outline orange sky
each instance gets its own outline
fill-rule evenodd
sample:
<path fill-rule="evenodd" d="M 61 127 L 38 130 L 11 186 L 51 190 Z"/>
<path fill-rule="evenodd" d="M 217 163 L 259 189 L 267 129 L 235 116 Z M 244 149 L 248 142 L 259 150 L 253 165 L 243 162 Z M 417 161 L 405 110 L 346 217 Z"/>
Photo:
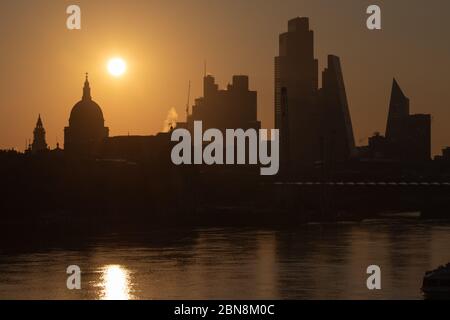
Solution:
<path fill-rule="evenodd" d="M 48 143 L 54 148 L 57 140 L 63 144 L 63 129 L 67 124 L 71 108 L 81 98 L 84 72 L 89 71 L 93 97 L 102 107 L 111 135 L 152 134 L 162 130 L 167 113 L 174 106 L 183 120 L 189 80 L 192 80 L 192 98 L 200 96 L 202 91 L 203 60 L 208 60 L 207 71 L 215 76 L 222 88 L 230 81 L 233 74 L 249 74 L 251 88 L 258 91 L 259 117 L 266 128 L 273 126 L 273 58 L 277 54 L 278 34 L 287 30 L 287 20 L 296 16 L 309 16 L 315 33 L 316 53 L 322 70 L 328 53 L 336 54 L 341 58 L 357 145 L 364 144 L 374 131 L 384 132 L 392 77 L 396 77 L 406 95 L 410 97 L 412 113 L 431 113 L 433 117 L 433 153 L 439 153 L 444 146 L 450 145 L 450 133 L 447 124 L 450 119 L 450 94 L 448 77 L 450 73 L 450 26 L 447 21 L 450 4 L 447 0 L 414 0 L 378 1 L 352 0 L 258 0 L 184 0 L 174 1 L 152 0 L 93 0 L 85 1 L 43 0 L 35 1 L 13 0 L 0 2 L 0 71 L 0 148 L 24 149 L 26 139 L 30 139 L 37 117 L 41 113 L 47 132 Z M 382 6 L 383 30 L 374 32 L 365 29 L 366 7 L 376 2 Z M 66 30 L 66 6 L 77 3 L 82 8 L 82 31 Z M 128 64 L 128 72 L 123 78 L 113 78 L 106 71 L 107 59 L 117 55 L 124 57 Z"/>

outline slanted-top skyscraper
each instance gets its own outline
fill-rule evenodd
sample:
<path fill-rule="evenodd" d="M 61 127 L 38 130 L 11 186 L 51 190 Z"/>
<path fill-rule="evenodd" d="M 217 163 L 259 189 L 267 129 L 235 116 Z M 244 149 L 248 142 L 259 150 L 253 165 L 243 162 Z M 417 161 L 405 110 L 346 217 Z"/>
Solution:
<path fill-rule="evenodd" d="M 389 158 L 409 162 L 414 162 L 427 161 L 431 159 L 431 116 L 427 114 L 418 114 L 410 115 L 410 100 L 405 95 L 396 80 L 394 78 L 392 87 L 386 131 L 386 154 Z"/>
<path fill-rule="evenodd" d="M 321 159 L 330 162 L 342 162 L 347 160 L 356 154 L 356 148 L 355 144 L 351 118 L 348 105 L 344 81 L 339 57 L 333 55 L 329 55 L 327 68 L 322 72 L 322 87 L 319 91 L 319 98 L 320 120 L 319 127 L 321 139 Z"/>
<path fill-rule="evenodd" d="M 394 142 L 402 140 L 403 131 L 402 128 L 404 125 L 405 119 L 409 118 L 410 108 L 410 103 L 409 98 L 406 97 L 403 92 L 396 80 L 394 78 L 392 86 L 388 118 L 386 132 L 386 136 L 390 141 Z"/>
<path fill-rule="evenodd" d="M 335 56 L 328 56 L 328 66 L 323 73 L 323 80 L 322 89 L 318 88 L 318 61 L 314 56 L 314 33 L 309 29 L 309 18 L 296 18 L 288 21 L 288 32 L 281 34 L 279 40 L 279 56 L 275 58 L 275 127 L 280 130 L 281 152 L 281 164 L 296 172 L 300 167 L 309 167 L 320 161 L 342 162 L 347 160 L 355 153 L 355 146 L 351 121 L 339 58 Z"/>

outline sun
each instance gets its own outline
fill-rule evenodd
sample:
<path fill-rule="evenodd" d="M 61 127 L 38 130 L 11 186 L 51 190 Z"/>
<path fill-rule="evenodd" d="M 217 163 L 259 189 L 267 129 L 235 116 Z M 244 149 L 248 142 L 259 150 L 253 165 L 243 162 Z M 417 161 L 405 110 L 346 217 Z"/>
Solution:
<path fill-rule="evenodd" d="M 107 65 L 108 71 L 111 75 L 115 77 L 119 77 L 123 75 L 126 71 L 127 67 L 125 60 L 121 58 L 117 57 L 113 58 L 112 58 L 109 60 Z"/>

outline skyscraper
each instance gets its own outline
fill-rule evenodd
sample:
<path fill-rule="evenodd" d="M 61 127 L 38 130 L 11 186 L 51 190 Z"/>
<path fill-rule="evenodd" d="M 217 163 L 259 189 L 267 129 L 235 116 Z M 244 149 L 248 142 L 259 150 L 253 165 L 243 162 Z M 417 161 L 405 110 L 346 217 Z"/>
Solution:
<path fill-rule="evenodd" d="M 287 164 L 290 171 L 313 165 L 317 162 L 329 161 L 340 162 L 348 160 L 355 153 L 355 146 L 351 121 L 339 57 L 329 55 L 328 60 L 328 67 L 324 70 L 322 89 L 318 85 L 318 61 L 314 56 L 314 32 L 310 30 L 308 18 L 296 18 L 288 21 L 288 31 L 279 36 L 279 56 L 275 57 L 275 127 L 280 130 L 280 137 L 281 163 Z"/>
<path fill-rule="evenodd" d="M 318 81 L 318 62 L 314 56 L 314 34 L 309 28 L 309 18 L 296 18 L 288 21 L 288 31 L 279 36 L 279 56 L 275 58 L 275 128 L 280 130 L 281 151 L 281 158 L 289 156 L 290 162 L 298 164 L 312 162 L 319 149 L 314 145 L 317 134 L 316 121 L 316 112 Z M 292 142 L 287 145 L 282 145 L 288 141 Z M 283 106 L 289 110 L 282 110 Z M 283 121 L 283 114 L 287 117 Z M 289 137 L 283 137 L 288 133 Z"/>
<path fill-rule="evenodd" d="M 394 78 L 392 87 L 387 124 L 386 131 L 387 156 L 394 159 L 405 161 L 427 161 L 431 159 L 431 116 L 427 114 L 418 114 L 410 115 L 410 100 L 405 95 L 397 82 Z"/>
<path fill-rule="evenodd" d="M 337 162 L 342 162 L 347 160 L 351 157 L 355 155 L 356 150 L 351 120 L 341 66 L 339 57 L 332 55 L 328 55 L 328 67 L 322 72 L 322 87 L 320 90 L 320 101 L 319 106 L 321 115 L 320 118 L 320 133 L 324 144 L 321 151 L 326 154 L 322 154 L 321 158 L 328 161 Z"/>
<path fill-rule="evenodd" d="M 400 87 L 396 79 L 393 79 L 389 109 L 388 119 L 387 123 L 386 132 L 386 138 L 393 142 L 397 142 L 403 140 L 406 129 L 408 119 L 410 112 L 410 103 L 409 98 L 406 97 Z"/>

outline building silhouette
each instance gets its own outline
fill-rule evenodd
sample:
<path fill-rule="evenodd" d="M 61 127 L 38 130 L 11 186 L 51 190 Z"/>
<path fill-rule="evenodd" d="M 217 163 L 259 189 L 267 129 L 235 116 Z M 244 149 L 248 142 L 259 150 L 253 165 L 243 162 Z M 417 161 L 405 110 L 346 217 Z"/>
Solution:
<path fill-rule="evenodd" d="M 145 162 L 154 161 L 162 158 L 168 164 L 170 164 L 170 144 L 169 146 L 170 138 L 169 133 L 157 133 L 159 134 L 146 136 L 147 135 L 132 135 L 108 137 L 101 143 L 97 151 L 97 155 L 99 158 L 113 160 L 120 160 L 136 162 Z"/>
<path fill-rule="evenodd" d="M 242 75 L 237 75 L 233 76 L 232 83 L 228 85 L 226 90 L 221 90 L 215 82 L 214 76 L 206 75 L 203 80 L 203 97 L 197 98 L 192 108 L 192 112 L 187 118 L 187 123 L 179 123 L 178 126 L 186 126 L 191 130 L 195 121 L 202 121 L 204 130 L 211 128 L 215 128 L 223 131 L 227 129 L 240 128 L 245 130 L 252 128 L 259 130 L 261 125 L 257 118 L 257 92 L 249 90 L 249 80 L 248 76 Z"/>
<path fill-rule="evenodd" d="M 369 143 L 367 155 L 372 158 L 376 158 L 387 159 L 404 162 L 422 162 L 431 160 L 431 115 L 425 114 L 410 114 L 410 99 L 404 94 L 397 81 L 394 78 L 392 86 L 385 137 L 378 133 L 369 138 Z"/>
<path fill-rule="evenodd" d="M 284 159 L 289 158 L 288 164 L 312 162 L 319 153 L 318 141 L 314 138 L 318 136 L 317 127 L 317 108 L 318 74 L 318 62 L 314 57 L 314 36 L 313 31 L 309 30 L 309 20 L 305 18 L 296 18 L 288 22 L 288 32 L 281 34 L 279 38 L 279 56 L 275 58 L 275 128 L 280 130 L 280 146 L 282 163 L 285 163 Z"/>
<path fill-rule="evenodd" d="M 442 150 L 442 155 L 441 159 L 446 161 L 450 161 L 450 147 L 447 147 Z"/>
<path fill-rule="evenodd" d="M 281 161 L 294 171 L 303 166 L 310 166 L 319 161 L 345 162 L 356 153 L 352 126 L 339 57 L 329 55 L 327 68 L 323 71 L 322 88 L 319 89 L 318 78 L 318 61 L 314 56 L 314 32 L 309 29 L 309 18 L 296 18 L 288 21 L 288 31 L 279 36 L 279 56 L 275 57 L 275 127 L 280 130 L 281 152 Z"/>
<path fill-rule="evenodd" d="M 318 61 L 314 55 L 314 33 L 310 28 L 308 18 L 299 17 L 288 21 L 288 31 L 279 35 L 279 54 L 275 59 L 275 128 L 280 130 L 280 156 L 281 172 L 304 172 L 313 166 L 326 168 L 336 163 L 345 163 L 354 157 L 367 158 L 379 158 L 403 161 L 426 161 L 431 159 L 431 116 L 424 114 L 410 114 L 410 102 L 394 78 L 392 89 L 385 137 L 379 133 L 369 138 L 369 146 L 356 148 L 341 63 L 339 57 L 328 54 L 326 67 L 322 72 L 322 82 L 319 86 L 319 74 Z M 104 115 L 99 105 L 92 100 L 90 84 L 86 73 L 82 99 L 72 107 L 68 125 L 64 131 L 64 153 L 69 155 L 84 156 L 92 156 L 105 159 L 125 159 L 138 160 L 154 158 L 154 150 L 164 151 L 169 147 L 170 133 L 160 133 L 154 136 L 127 136 L 109 137 L 109 129 L 105 125 Z M 196 99 L 190 114 L 188 101 L 186 122 L 176 124 L 193 132 L 194 121 L 202 121 L 204 130 L 214 128 L 224 131 L 228 129 L 261 129 L 261 124 L 257 116 L 257 92 L 249 89 L 249 77 L 245 75 L 235 75 L 226 89 L 220 89 L 212 75 L 205 75 L 203 79 L 203 96 Z M 29 146 L 30 151 L 36 152 L 48 149 L 45 139 L 45 131 L 40 115 L 35 129 L 33 144 Z"/>
<path fill-rule="evenodd" d="M 348 104 L 343 76 L 339 57 L 332 55 L 328 55 L 328 67 L 322 72 L 322 87 L 319 91 L 319 102 L 320 122 L 319 126 L 321 141 L 321 159 L 330 162 L 343 162 L 356 155 L 356 150 L 352 125 Z"/>
<path fill-rule="evenodd" d="M 418 114 L 410 115 L 410 100 L 405 95 L 396 80 L 394 78 L 392 87 L 386 133 L 387 153 L 388 157 L 405 161 L 427 161 L 431 159 L 431 116 L 427 114 Z"/>
<path fill-rule="evenodd" d="M 36 126 L 34 130 L 33 135 L 34 136 L 33 141 L 30 147 L 30 151 L 33 153 L 37 153 L 41 152 L 46 151 L 48 150 L 48 146 L 46 142 L 46 132 L 40 115 L 39 114 Z"/>
<path fill-rule="evenodd" d="M 99 160 L 124 161 L 153 161 L 160 158 L 161 153 L 168 156 L 169 140 L 168 133 L 160 133 L 156 135 L 142 136 L 132 135 L 109 137 L 109 128 L 104 125 L 105 122 L 102 110 L 98 104 L 92 100 L 90 84 L 86 73 L 86 79 L 84 84 L 82 100 L 75 104 L 71 111 L 69 121 L 69 126 L 65 128 L 64 154 L 73 157 L 95 158 Z M 62 149 L 57 148 L 57 151 Z"/>
<path fill-rule="evenodd" d="M 75 105 L 72 109 L 69 120 L 69 126 L 65 128 L 64 135 L 64 148 L 66 153 L 76 155 L 91 155 L 96 153 L 102 143 L 109 135 L 109 129 L 104 126 L 104 120 L 103 113 L 99 105 L 92 100 L 90 85 L 88 80 L 88 76 L 86 73 L 86 79 L 84 84 L 82 100 L 75 104 Z"/>
<path fill-rule="evenodd" d="M 395 79 L 394 78 L 392 86 L 388 117 L 386 131 L 386 137 L 393 143 L 404 139 L 405 129 L 406 123 L 405 119 L 409 118 L 410 108 L 410 100 L 406 97 Z"/>

